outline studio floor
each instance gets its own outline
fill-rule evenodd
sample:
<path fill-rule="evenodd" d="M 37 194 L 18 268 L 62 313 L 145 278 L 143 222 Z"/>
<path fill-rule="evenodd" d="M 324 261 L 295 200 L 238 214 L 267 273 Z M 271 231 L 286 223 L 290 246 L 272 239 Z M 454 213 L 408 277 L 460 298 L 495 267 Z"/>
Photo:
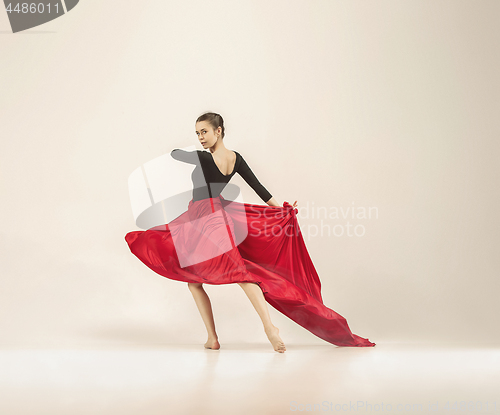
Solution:
<path fill-rule="evenodd" d="M 379 342 L 375 348 L 341 348 L 330 345 L 307 345 L 287 344 L 287 353 L 275 353 L 269 344 L 223 344 L 219 351 L 207 350 L 201 345 L 178 345 L 158 344 L 153 347 L 129 346 L 125 348 L 76 349 L 24 349 L 0 350 L 0 415 L 30 414 L 65 415 L 88 414 L 145 414 L 218 414 L 362 413 L 500 414 L 500 345 L 480 345 L 387 343 Z"/>

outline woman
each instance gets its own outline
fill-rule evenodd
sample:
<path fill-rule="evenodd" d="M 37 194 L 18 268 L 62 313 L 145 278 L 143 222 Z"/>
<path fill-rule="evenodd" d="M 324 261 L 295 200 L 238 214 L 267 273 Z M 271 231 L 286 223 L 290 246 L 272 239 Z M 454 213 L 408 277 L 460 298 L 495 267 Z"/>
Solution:
<path fill-rule="evenodd" d="M 208 340 L 203 347 L 216 350 L 220 348 L 209 297 L 203 287 L 203 283 L 216 284 L 236 283 L 241 286 L 261 318 L 265 332 L 275 351 L 282 353 L 287 350 L 277 327 L 272 324 L 266 302 L 320 338 L 339 346 L 374 346 L 375 344 L 352 333 L 343 317 L 323 304 L 320 291 L 321 283 L 306 249 L 295 214 L 297 201 L 292 205 L 285 201 L 282 208 L 265 187 L 261 184 L 244 159 L 238 152 L 226 149 L 223 140 L 225 134 L 222 116 L 210 112 L 202 115 L 195 121 L 196 133 L 201 144 L 209 152 L 199 150 L 190 152 L 175 148 L 170 154 L 174 159 L 196 165 L 191 177 L 193 182 L 193 197 L 188 206 L 188 210 L 169 223 L 144 231 L 129 232 L 125 237 L 132 253 L 156 273 L 171 279 L 187 282 L 207 330 Z M 226 200 L 220 194 L 235 173 L 239 174 L 268 206 Z"/>

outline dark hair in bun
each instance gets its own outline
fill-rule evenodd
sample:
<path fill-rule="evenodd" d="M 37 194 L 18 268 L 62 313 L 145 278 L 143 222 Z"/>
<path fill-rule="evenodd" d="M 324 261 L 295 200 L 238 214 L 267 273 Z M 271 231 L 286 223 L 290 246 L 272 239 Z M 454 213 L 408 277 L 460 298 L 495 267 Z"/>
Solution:
<path fill-rule="evenodd" d="M 216 113 L 210 112 L 208 112 L 203 114 L 197 118 L 196 123 L 200 122 L 201 121 L 208 121 L 209 123 L 213 128 L 215 131 L 220 126 L 222 130 L 221 134 L 221 138 L 224 138 L 225 132 L 225 128 L 223 123 L 223 119 L 221 115 Z"/>

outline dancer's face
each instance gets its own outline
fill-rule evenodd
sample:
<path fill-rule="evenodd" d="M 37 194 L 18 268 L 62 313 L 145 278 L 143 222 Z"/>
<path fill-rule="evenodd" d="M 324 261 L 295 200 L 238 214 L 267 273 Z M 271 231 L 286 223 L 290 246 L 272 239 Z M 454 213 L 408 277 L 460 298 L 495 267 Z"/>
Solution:
<path fill-rule="evenodd" d="M 213 127 L 206 121 L 201 121 L 196 124 L 196 132 L 198 139 L 204 148 L 210 148 L 215 145 L 216 142 L 221 133 L 221 127 L 214 131 Z"/>

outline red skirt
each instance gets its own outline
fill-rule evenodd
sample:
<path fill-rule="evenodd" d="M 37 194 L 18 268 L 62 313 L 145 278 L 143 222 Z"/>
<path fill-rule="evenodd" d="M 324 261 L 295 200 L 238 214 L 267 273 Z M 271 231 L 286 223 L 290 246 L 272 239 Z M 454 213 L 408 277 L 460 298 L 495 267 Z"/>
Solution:
<path fill-rule="evenodd" d="M 244 203 L 227 200 L 220 196 L 188 203 L 188 210 L 169 223 L 143 231 L 133 231 L 126 234 L 125 239 L 132 253 L 153 271 L 166 278 L 189 283 L 226 284 L 242 282 L 252 282 L 258 284 L 262 290 L 266 301 L 273 307 L 321 339 L 338 346 L 375 347 L 373 342 L 352 333 L 345 318 L 323 304 L 320 280 L 306 248 L 296 216 L 297 210 L 285 201 L 281 207 Z"/>

